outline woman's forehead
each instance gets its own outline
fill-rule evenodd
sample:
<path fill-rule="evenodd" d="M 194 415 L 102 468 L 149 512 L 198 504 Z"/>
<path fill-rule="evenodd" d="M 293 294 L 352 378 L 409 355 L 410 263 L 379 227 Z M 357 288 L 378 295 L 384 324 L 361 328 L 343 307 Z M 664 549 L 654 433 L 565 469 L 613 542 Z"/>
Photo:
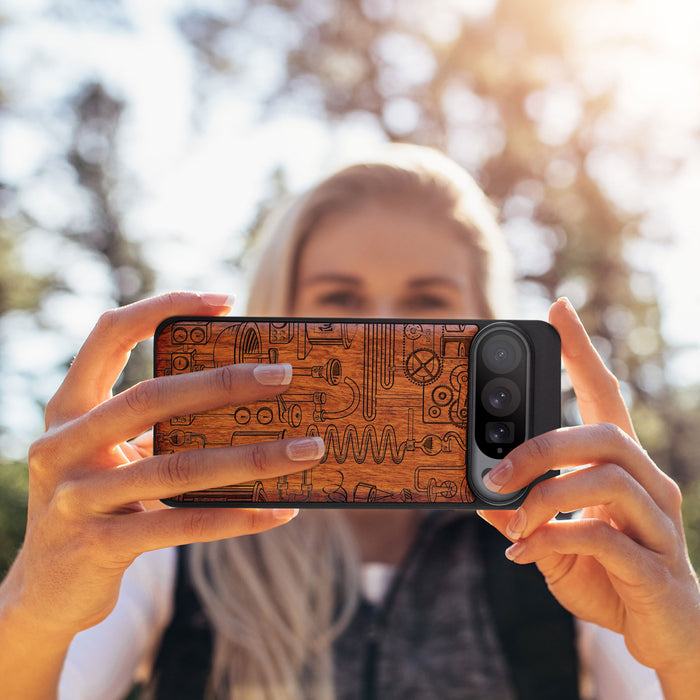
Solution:
<path fill-rule="evenodd" d="M 307 272 L 316 276 L 329 273 L 341 275 L 345 272 L 355 274 L 365 268 L 385 270 L 400 267 L 409 277 L 443 277 L 442 271 L 446 272 L 469 256 L 470 250 L 466 239 L 458 234 L 454 223 L 433 217 L 415 210 L 374 204 L 357 210 L 332 213 L 322 218 L 308 236 L 300 252 L 300 274 Z"/>

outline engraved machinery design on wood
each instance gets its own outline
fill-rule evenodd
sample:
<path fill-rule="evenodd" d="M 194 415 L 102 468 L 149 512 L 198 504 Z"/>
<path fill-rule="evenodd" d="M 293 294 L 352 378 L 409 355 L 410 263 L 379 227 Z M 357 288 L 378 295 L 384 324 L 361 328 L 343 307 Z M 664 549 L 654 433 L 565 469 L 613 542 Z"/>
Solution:
<path fill-rule="evenodd" d="M 167 453 L 189 449 L 245 444 L 272 439 L 321 435 L 328 451 L 317 467 L 292 475 L 184 494 L 171 500 L 208 502 L 429 503 L 470 503 L 475 500 L 467 484 L 465 464 L 469 346 L 478 329 L 475 325 L 439 323 L 333 322 L 215 319 L 211 320 L 177 320 L 164 327 L 159 336 L 156 355 L 156 375 L 178 374 L 245 362 L 260 363 L 289 362 L 293 367 L 293 380 L 286 392 L 273 398 L 243 405 L 232 405 L 209 412 L 176 417 L 155 427 L 156 452 Z"/>

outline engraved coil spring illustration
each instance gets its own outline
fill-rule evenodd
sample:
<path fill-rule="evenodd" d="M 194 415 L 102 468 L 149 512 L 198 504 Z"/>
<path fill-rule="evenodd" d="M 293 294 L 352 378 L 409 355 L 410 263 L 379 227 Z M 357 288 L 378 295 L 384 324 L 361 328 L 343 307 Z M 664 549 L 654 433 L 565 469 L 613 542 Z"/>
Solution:
<path fill-rule="evenodd" d="M 389 425 L 384 427 L 380 439 L 374 426 L 370 425 L 365 426 L 360 440 L 356 426 L 350 425 L 346 427 L 341 438 L 336 425 L 330 425 L 326 428 L 323 438 L 327 448 L 326 456 L 322 459 L 322 463 L 333 457 L 340 464 L 345 463 L 351 451 L 354 462 L 362 465 L 366 460 L 370 450 L 374 461 L 378 465 L 384 462 L 389 451 L 392 460 L 396 464 L 400 464 L 403 459 L 406 448 L 406 442 L 398 443 L 394 428 Z M 317 426 L 310 426 L 308 436 L 318 436 L 319 432 Z"/>

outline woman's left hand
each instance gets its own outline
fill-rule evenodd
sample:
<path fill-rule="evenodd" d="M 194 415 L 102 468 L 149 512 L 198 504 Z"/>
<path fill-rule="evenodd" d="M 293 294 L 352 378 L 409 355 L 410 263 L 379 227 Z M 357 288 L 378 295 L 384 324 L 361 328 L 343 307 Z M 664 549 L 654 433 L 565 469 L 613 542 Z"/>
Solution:
<path fill-rule="evenodd" d="M 700 588 L 688 556 L 681 516 L 681 494 L 677 484 L 657 467 L 638 442 L 616 378 L 605 367 L 568 300 L 559 300 L 550 309 L 550 321 L 561 335 L 563 360 L 575 391 L 584 425 L 556 430 L 534 438 L 517 447 L 485 479 L 488 488 L 505 493 L 516 491 L 551 469 L 575 469 L 535 484 L 518 511 L 484 511 L 479 514 L 516 543 L 507 550 L 507 556 L 517 563 L 535 563 L 544 576 L 551 592 L 572 614 L 623 634 L 629 651 L 641 663 L 656 669 L 667 697 L 686 697 L 684 687 L 692 693 L 700 686 Z M 552 520 L 558 512 L 568 512 L 581 509 L 581 518 L 565 521 Z"/>

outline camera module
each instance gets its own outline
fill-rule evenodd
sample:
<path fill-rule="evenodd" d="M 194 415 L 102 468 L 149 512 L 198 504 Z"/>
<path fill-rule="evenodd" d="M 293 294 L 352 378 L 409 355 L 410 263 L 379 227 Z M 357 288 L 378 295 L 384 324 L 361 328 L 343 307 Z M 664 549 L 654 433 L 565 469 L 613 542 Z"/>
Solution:
<path fill-rule="evenodd" d="M 515 448 L 534 434 L 538 434 L 559 424 L 560 356 L 560 344 L 556 331 L 542 321 L 496 321 L 485 323 L 476 335 L 469 349 L 469 408 L 467 466 L 467 479 L 469 487 L 479 500 L 495 507 L 506 507 L 518 501 L 526 491 L 526 487 L 510 493 L 495 493 L 484 484 L 484 476 Z"/>
<path fill-rule="evenodd" d="M 528 339 L 514 323 L 497 321 L 483 329 L 477 336 L 470 349 L 470 403 L 473 425 L 470 429 L 471 463 L 469 478 L 471 489 L 489 503 L 505 504 L 516 498 L 518 494 L 495 494 L 487 489 L 483 483 L 483 473 L 527 438 L 530 428 L 530 405 L 531 401 L 530 368 L 532 356 Z"/>

